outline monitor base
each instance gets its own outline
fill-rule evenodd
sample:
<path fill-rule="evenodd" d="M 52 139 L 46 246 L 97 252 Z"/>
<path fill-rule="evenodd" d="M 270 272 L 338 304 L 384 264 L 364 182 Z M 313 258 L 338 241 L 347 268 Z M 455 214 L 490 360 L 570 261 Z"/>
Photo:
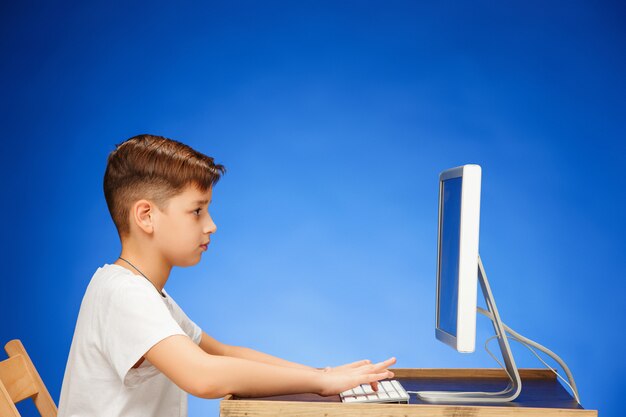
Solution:
<path fill-rule="evenodd" d="M 495 302 L 480 256 L 478 258 L 478 276 L 482 291 L 487 307 L 493 318 L 491 320 L 495 331 L 500 349 L 505 365 L 505 369 L 510 379 L 509 384 L 504 390 L 495 392 L 465 392 L 443 391 L 424 391 L 414 392 L 418 398 L 426 402 L 443 403 L 499 403 L 510 402 L 517 398 L 521 391 L 522 384 L 518 369 L 515 363 L 502 320 L 500 318 Z"/>

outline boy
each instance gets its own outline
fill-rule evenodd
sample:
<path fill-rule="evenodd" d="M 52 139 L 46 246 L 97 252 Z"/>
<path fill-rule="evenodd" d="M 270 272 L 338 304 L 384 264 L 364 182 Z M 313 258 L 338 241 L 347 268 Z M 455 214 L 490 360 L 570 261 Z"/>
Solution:
<path fill-rule="evenodd" d="M 323 395 L 334 395 L 363 383 L 371 383 L 376 390 L 378 380 L 394 376 L 387 368 L 395 362 L 393 358 L 377 364 L 361 361 L 335 368 L 320 370 L 281 359 L 246 348 L 224 344 L 209 336 L 190 320 L 164 289 L 173 266 L 190 266 L 198 263 L 216 229 L 208 210 L 214 186 L 226 169 L 210 158 L 179 142 L 153 135 L 138 135 L 122 143 L 109 155 L 104 178 L 104 191 L 107 204 L 121 241 L 121 256 L 112 264 L 106 264 L 97 270 L 90 281 L 81 304 L 61 390 L 58 417 L 125 416 L 187 416 L 187 393 L 204 398 L 219 398 L 229 394 L 244 396 L 259 396 L 311 392 Z"/>

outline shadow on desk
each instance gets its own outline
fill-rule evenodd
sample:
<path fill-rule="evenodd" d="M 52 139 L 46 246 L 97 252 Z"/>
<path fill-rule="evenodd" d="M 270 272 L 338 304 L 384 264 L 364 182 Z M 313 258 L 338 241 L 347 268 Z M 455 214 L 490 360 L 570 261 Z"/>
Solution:
<path fill-rule="evenodd" d="M 515 401 L 499 404 L 456 404 L 452 405 L 425 403 L 411 394 L 410 404 L 366 404 L 342 403 L 339 396 L 322 397 L 316 394 L 300 394 L 255 398 L 242 398 L 234 396 L 227 396 L 220 402 L 220 417 L 289 416 L 305 416 L 344 417 L 357 415 L 377 417 L 384 416 L 452 416 L 456 417 L 507 416 L 540 416 L 545 417 L 560 416 L 597 417 L 597 410 L 584 410 L 558 381 L 555 374 L 547 369 L 519 369 L 522 380 L 522 392 Z M 407 391 L 496 391 L 504 389 L 508 383 L 508 377 L 502 369 L 392 369 L 395 375 L 394 379 L 398 379 Z"/>

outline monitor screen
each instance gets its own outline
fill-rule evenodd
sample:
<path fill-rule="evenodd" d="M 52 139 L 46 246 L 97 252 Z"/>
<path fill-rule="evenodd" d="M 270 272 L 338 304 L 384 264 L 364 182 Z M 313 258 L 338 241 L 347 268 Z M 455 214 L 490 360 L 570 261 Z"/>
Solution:
<path fill-rule="evenodd" d="M 460 352 L 474 352 L 475 338 L 478 263 L 478 243 L 480 200 L 481 168 L 477 165 L 466 165 L 444 171 L 440 175 L 439 220 L 437 281 L 436 337 Z"/>
<path fill-rule="evenodd" d="M 457 331 L 457 321 L 459 254 L 459 244 L 461 205 L 461 193 L 462 177 L 442 181 L 442 210 L 441 231 L 442 235 L 439 261 L 440 281 L 438 320 L 438 327 L 447 333 L 456 337 Z"/>

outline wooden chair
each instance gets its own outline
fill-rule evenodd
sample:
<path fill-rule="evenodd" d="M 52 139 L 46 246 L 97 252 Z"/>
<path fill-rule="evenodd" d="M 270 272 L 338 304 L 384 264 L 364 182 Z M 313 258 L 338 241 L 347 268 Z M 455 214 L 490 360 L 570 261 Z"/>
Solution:
<path fill-rule="evenodd" d="M 16 339 L 9 342 L 5 345 L 5 350 L 10 358 L 0 362 L 0 416 L 5 417 L 21 417 L 15 405 L 15 404 L 27 398 L 32 398 L 39 412 L 42 417 L 57 417 L 57 408 L 42 380 L 20 340 Z"/>

